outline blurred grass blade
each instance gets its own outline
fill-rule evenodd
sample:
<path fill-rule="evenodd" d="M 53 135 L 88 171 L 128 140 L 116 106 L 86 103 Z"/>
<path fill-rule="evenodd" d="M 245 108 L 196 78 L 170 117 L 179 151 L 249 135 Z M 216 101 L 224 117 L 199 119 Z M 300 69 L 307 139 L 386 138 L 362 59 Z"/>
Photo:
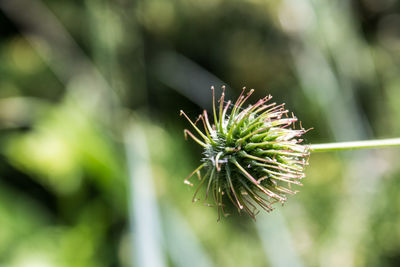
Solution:
<path fill-rule="evenodd" d="M 227 85 L 223 81 L 202 67 L 183 55 L 169 51 L 158 54 L 152 65 L 156 74 L 158 79 L 165 84 L 178 92 L 203 108 L 207 109 L 211 109 L 211 102 L 209 99 L 209 90 L 212 85 L 218 88 L 223 85 Z M 226 91 L 226 97 L 231 99 L 229 87 Z"/>
<path fill-rule="evenodd" d="M 264 249 L 267 259 L 272 267 L 284 267 L 288 266 L 295 267 L 302 267 L 303 265 L 301 260 L 298 256 L 294 247 L 290 232 L 285 221 L 285 218 L 279 210 L 275 210 L 274 212 L 268 213 L 262 213 L 257 216 L 256 227 Z"/>
<path fill-rule="evenodd" d="M 175 267 L 185 267 L 189 266 L 194 267 L 209 267 L 213 266 L 212 262 L 202 247 L 197 238 L 192 231 L 190 226 L 176 208 L 167 204 L 163 204 L 163 219 L 165 230 L 165 243 L 172 261 Z"/>
<path fill-rule="evenodd" d="M 125 133 L 125 140 L 127 159 L 130 181 L 130 194 L 129 198 L 130 204 L 130 218 L 133 244 L 132 249 L 132 253 L 135 264 L 132 266 L 151 267 L 162 267 L 166 265 L 162 249 L 162 244 L 160 220 L 159 214 L 150 167 L 146 136 L 141 125 L 137 122 L 135 126 L 131 126 Z"/>

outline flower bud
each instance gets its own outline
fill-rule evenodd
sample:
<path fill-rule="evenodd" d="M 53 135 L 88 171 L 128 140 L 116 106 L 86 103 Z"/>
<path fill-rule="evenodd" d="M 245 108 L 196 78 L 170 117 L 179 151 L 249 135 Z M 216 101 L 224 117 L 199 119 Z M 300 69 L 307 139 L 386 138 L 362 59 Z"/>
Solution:
<path fill-rule="evenodd" d="M 239 212 L 244 211 L 254 219 L 260 207 L 268 212 L 273 210 L 272 205 L 277 202 L 283 203 L 287 200 L 287 196 L 298 192 L 292 189 L 292 185 L 301 186 L 300 180 L 305 177 L 303 168 L 308 164 L 309 152 L 309 147 L 302 144 L 301 136 L 308 131 L 301 127 L 296 130 L 295 125 L 297 119 L 292 113 L 290 118 L 283 104 L 270 103 L 271 95 L 258 100 L 255 104 L 244 107 L 244 104 L 254 90 L 245 93 L 245 87 L 234 105 L 231 101 L 225 102 L 224 88 L 216 107 L 214 86 L 212 87 L 213 95 L 213 124 L 211 124 L 206 110 L 201 114 L 195 122 L 191 121 L 185 113 L 181 112 L 191 124 L 196 133 L 184 129 L 185 138 L 189 136 L 196 142 L 204 148 L 202 164 L 185 179 L 186 184 L 193 186 L 189 179 L 196 173 L 199 179 L 192 201 L 200 200 L 196 198 L 201 187 L 206 187 L 204 203 L 211 197 L 217 209 L 219 221 L 221 213 L 226 216 L 224 201 L 231 201 Z M 202 131 L 197 124 L 201 124 Z"/>

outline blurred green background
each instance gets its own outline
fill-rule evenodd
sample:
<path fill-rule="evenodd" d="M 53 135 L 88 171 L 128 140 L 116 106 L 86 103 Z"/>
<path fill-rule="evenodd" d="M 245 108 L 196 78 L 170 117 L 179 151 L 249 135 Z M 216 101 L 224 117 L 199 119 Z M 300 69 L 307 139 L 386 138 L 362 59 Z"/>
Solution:
<path fill-rule="evenodd" d="M 193 142 L 184 140 L 182 130 L 189 125 L 178 115 L 181 108 L 193 118 L 211 103 L 211 86 L 227 85 L 229 98 L 237 97 L 243 85 L 256 90 L 251 102 L 270 93 L 278 103 L 285 102 L 307 128 L 315 128 L 306 135 L 306 143 L 328 142 L 400 136 L 400 3 L 394 0 L 364 0 L 342 1 L 314 0 L 112 0 L 0 0 L 0 266 L 37 267 L 64 266 L 178 266 L 400 266 L 400 151 L 396 149 L 313 154 L 301 192 L 270 214 L 259 213 L 256 223 L 245 215 L 233 214 L 217 223 L 216 210 L 191 201 L 193 189 L 183 184 L 183 180 L 199 163 L 201 149 Z"/>

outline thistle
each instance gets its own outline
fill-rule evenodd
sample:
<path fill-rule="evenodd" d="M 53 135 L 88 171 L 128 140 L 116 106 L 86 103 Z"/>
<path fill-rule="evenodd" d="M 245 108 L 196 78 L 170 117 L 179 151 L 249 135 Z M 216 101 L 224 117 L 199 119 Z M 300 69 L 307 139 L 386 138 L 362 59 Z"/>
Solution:
<path fill-rule="evenodd" d="M 193 186 L 189 179 L 196 174 L 199 180 L 192 201 L 200 200 L 196 197 L 201 187 L 206 186 L 204 201 L 206 205 L 216 206 L 219 220 L 221 213 L 226 216 L 224 201 L 230 200 L 239 212 L 244 211 L 254 219 L 260 208 L 268 212 L 273 210 L 272 205 L 277 202 L 284 204 L 288 196 L 298 192 L 292 189 L 292 185 L 302 186 L 300 180 L 305 177 L 303 168 L 308 165 L 309 151 L 309 146 L 301 144 L 303 140 L 299 138 L 308 131 L 300 125 L 299 129 L 295 129 L 296 118 L 292 113 L 290 118 L 283 104 L 270 103 L 271 97 L 270 95 L 258 100 L 255 104 L 244 107 L 246 101 L 254 91 L 253 88 L 245 94 L 246 89 L 243 88 L 242 92 L 234 104 L 229 101 L 225 102 L 225 86 L 216 107 L 214 86 L 211 88 L 213 93 L 213 124 L 211 124 L 206 110 L 193 122 L 182 110 L 181 112 L 193 127 L 197 135 L 186 129 L 184 130 L 185 138 L 189 136 L 196 142 L 204 148 L 202 164 L 191 173 L 185 180 L 186 184 Z M 206 204 L 212 194 L 213 204 Z M 201 121 L 203 131 L 196 125 Z"/>

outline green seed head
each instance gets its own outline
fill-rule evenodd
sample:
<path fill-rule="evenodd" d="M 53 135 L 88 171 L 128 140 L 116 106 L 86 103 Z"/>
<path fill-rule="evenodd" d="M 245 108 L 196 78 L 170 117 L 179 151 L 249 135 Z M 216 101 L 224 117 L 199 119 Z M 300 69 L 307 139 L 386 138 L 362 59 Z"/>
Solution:
<path fill-rule="evenodd" d="M 214 124 L 210 123 L 206 110 L 193 123 L 182 110 L 180 114 L 185 116 L 195 130 L 196 135 L 186 129 L 184 131 L 185 137 L 189 136 L 204 148 L 202 164 L 185 179 L 186 184 L 193 186 L 189 179 L 196 173 L 199 179 L 192 201 L 200 200 L 195 197 L 202 186 L 206 187 L 204 202 L 207 203 L 207 199 L 213 198 L 213 204 L 206 205 L 216 205 L 219 221 L 221 212 L 226 216 L 224 202 L 228 200 L 234 204 L 239 212 L 244 211 L 254 219 L 259 207 L 268 212 L 273 211 L 272 204 L 277 202 L 284 203 L 288 194 L 294 194 L 298 191 L 292 190 L 292 185 L 302 185 L 299 180 L 304 178 L 304 167 L 308 164 L 309 152 L 308 146 L 302 145 L 300 137 L 308 131 L 301 127 L 295 130 L 295 123 L 298 119 L 292 114 L 290 118 L 283 104 L 270 103 L 271 96 L 264 97 L 253 105 L 243 106 L 245 102 L 254 90 L 252 89 L 245 95 L 245 87 L 236 102 L 232 106 L 231 101 L 224 103 L 224 94 L 225 86 L 216 107 L 214 88 L 212 86 L 213 96 L 213 118 Z M 203 131 L 197 125 L 201 122 Z"/>

